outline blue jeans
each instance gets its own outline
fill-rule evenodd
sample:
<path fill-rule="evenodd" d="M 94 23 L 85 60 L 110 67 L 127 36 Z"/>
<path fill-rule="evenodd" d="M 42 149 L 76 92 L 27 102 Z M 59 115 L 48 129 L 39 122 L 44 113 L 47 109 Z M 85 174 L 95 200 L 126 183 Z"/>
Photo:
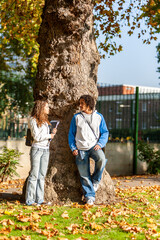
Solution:
<path fill-rule="evenodd" d="M 30 156 L 31 164 L 31 168 L 28 179 L 27 183 L 26 192 L 26 204 L 29 205 L 36 203 L 40 204 L 44 202 L 44 184 L 45 178 L 47 171 L 49 159 L 49 149 L 45 149 L 32 147 L 31 149 Z"/>
<path fill-rule="evenodd" d="M 92 147 L 92 148 L 86 151 L 84 151 L 80 150 L 81 154 L 81 158 L 79 154 L 76 157 L 76 165 L 77 165 L 80 176 L 80 180 L 82 185 L 83 193 L 86 200 L 91 199 L 94 201 L 95 201 L 95 192 L 93 188 L 93 183 L 99 183 L 101 179 L 103 171 L 105 167 L 107 160 L 103 151 L 100 149 L 96 151 L 95 152 L 94 147 Z M 95 168 L 93 173 L 91 177 L 90 170 L 90 162 L 89 158 L 92 158 L 95 162 Z"/>

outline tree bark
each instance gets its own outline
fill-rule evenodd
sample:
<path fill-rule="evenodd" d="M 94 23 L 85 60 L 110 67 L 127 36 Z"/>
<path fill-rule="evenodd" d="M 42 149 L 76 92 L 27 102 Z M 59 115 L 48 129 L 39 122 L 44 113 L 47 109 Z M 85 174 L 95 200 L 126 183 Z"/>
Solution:
<path fill-rule="evenodd" d="M 93 96 L 96 101 L 98 94 L 96 83 L 97 81 L 97 70 L 100 59 L 95 42 L 93 24 L 93 7 L 92 0 L 46 0 L 42 18 L 42 22 L 39 33 L 38 41 L 40 45 L 40 52 L 37 76 L 34 91 L 34 99 L 47 99 L 50 106 L 50 119 L 56 119 L 60 120 L 56 137 L 52 140 L 50 148 L 50 160 L 45 189 L 45 199 L 56 202 L 66 201 L 68 199 L 72 201 L 80 201 L 82 197 L 82 192 L 78 174 L 74 159 L 68 145 L 68 134 L 70 122 L 73 115 L 77 110 L 78 102 L 81 95 L 85 94 L 89 94 Z M 107 201 L 114 196 L 114 188 L 112 185 L 112 194 L 108 194 L 103 201 Z M 110 178 L 108 174 L 108 179 Z"/>

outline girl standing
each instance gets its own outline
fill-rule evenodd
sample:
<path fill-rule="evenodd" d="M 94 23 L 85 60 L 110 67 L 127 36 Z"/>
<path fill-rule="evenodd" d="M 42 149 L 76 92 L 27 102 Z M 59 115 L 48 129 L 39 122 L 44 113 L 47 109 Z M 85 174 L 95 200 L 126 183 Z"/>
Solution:
<path fill-rule="evenodd" d="M 49 150 L 50 140 L 54 138 L 54 136 L 56 133 L 57 129 L 55 127 L 50 135 L 49 126 L 50 124 L 48 118 L 49 110 L 49 106 L 47 102 L 46 101 L 36 100 L 31 115 L 30 122 L 30 126 L 31 132 L 33 139 L 33 141 L 30 154 L 31 165 L 31 169 L 29 175 L 27 183 L 26 192 L 26 204 L 29 205 L 33 205 L 40 204 L 44 203 L 44 184 L 45 178 L 47 171 L 49 159 Z"/>

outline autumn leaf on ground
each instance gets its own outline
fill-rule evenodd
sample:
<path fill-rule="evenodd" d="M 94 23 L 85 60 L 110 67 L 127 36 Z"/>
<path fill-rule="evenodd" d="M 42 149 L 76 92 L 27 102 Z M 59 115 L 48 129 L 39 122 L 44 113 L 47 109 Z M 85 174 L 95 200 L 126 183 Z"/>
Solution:
<path fill-rule="evenodd" d="M 53 224 L 49 223 L 46 222 L 45 225 L 45 229 L 53 229 Z"/>
<path fill-rule="evenodd" d="M 22 235 L 21 240 L 31 240 L 31 236 Z"/>
<path fill-rule="evenodd" d="M 86 238 L 80 237 L 76 239 L 74 240 L 89 240 Z"/>
<path fill-rule="evenodd" d="M 43 209 L 41 208 L 38 214 L 41 216 L 46 215 L 52 215 L 54 211 L 53 209 Z"/>
<path fill-rule="evenodd" d="M 104 214 L 101 209 L 99 209 L 95 212 L 96 213 L 92 215 L 92 219 L 95 220 L 97 218 L 104 216 Z"/>
<path fill-rule="evenodd" d="M 92 216 L 92 212 L 87 210 L 85 210 L 82 214 L 84 222 L 85 221 L 90 221 L 90 216 Z"/>
<path fill-rule="evenodd" d="M 70 239 L 58 237 L 57 240 L 68 240 Z"/>
<path fill-rule="evenodd" d="M 10 233 L 12 229 L 9 227 L 5 227 L 0 230 L 0 234 L 9 234 Z"/>
<path fill-rule="evenodd" d="M 91 223 L 90 224 L 91 228 L 94 230 L 102 230 L 103 228 L 104 227 L 100 225 L 95 223 L 95 222 Z"/>
<path fill-rule="evenodd" d="M 38 213 L 33 212 L 31 215 L 32 220 L 35 221 L 40 220 L 41 217 L 40 217 Z"/>
<path fill-rule="evenodd" d="M 157 225 L 155 224 L 147 224 L 147 227 L 152 229 L 155 230 L 157 229 Z"/>
<path fill-rule="evenodd" d="M 74 234 L 72 235 L 79 234 L 79 225 L 77 224 L 72 224 L 68 227 L 65 228 L 68 229 L 70 231 L 72 232 L 70 233 Z"/>
<path fill-rule="evenodd" d="M 4 211 L 4 214 L 6 215 L 10 215 L 14 212 L 12 211 L 6 211 L 8 210 Z"/>
<path fill-rule="evenodd" d="M 19 230 L 23 231 L 27 230 L 28 226 L 19 226 L 15 225 L 15 231 L 16 229 Z"/>
<path fill-rule="evenodd" d="M 62 218 L 69 219 L 68 213 L 69 212 L 65 211 L 64 212 L 61 216 Z"/>
<path fill-rule="evenodd" d="M 18 220 L 22 222 L 29 222 L 30 221 L 30 217 L 28 216 L 19 214 L 17 217 Z"/>
<path fill-rule="evenodd" d="M 8 237 L 2 236 L 0 236 L 0 240 L 9 240 Z"/>
<path fill-rule="evenodd" d="M 59 235 L 59 231 L 56 229 L 52 229 L 51 231 L 43 230 L 41 230 L 41 234 L 50 238 L 51 237 Z"/>
<path fill-rule="evenodd" d="M 147 221 L 148 222 L 152 224 L 153 222 L 154 224 L 154 219 L 150 218 L 148 218 Z"/>
<path fill-rule="evenodd" d="M 14 225 L 14 222 L 12 220 L 8 219 L 4 219 L 0 222 L 3 226 Z"/>
<path fill-rule="evenodd" d="M 69 230 L 69 231 L 73 231 L 73 229 L 75 229 L 79 227 L 79 225 L 77 224 L 72 224 L 68 227 L 65 228 Z"/>

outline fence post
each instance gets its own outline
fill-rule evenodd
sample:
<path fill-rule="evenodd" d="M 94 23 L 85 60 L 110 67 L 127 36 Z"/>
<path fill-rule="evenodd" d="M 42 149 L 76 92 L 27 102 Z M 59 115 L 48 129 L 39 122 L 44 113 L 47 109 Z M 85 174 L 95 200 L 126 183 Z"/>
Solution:
<path fill-rule="evenodd" d="M 136 87 L 136 92 L 135 107 L 135 120 L 134 135 L 134 141 L 133 152 L 134 150 L 133 155 L 133 174 L 136 175 L 137 173 L 137 153 L 138 137 L 138 120 L 139 104 L 139 87 Z"/>

